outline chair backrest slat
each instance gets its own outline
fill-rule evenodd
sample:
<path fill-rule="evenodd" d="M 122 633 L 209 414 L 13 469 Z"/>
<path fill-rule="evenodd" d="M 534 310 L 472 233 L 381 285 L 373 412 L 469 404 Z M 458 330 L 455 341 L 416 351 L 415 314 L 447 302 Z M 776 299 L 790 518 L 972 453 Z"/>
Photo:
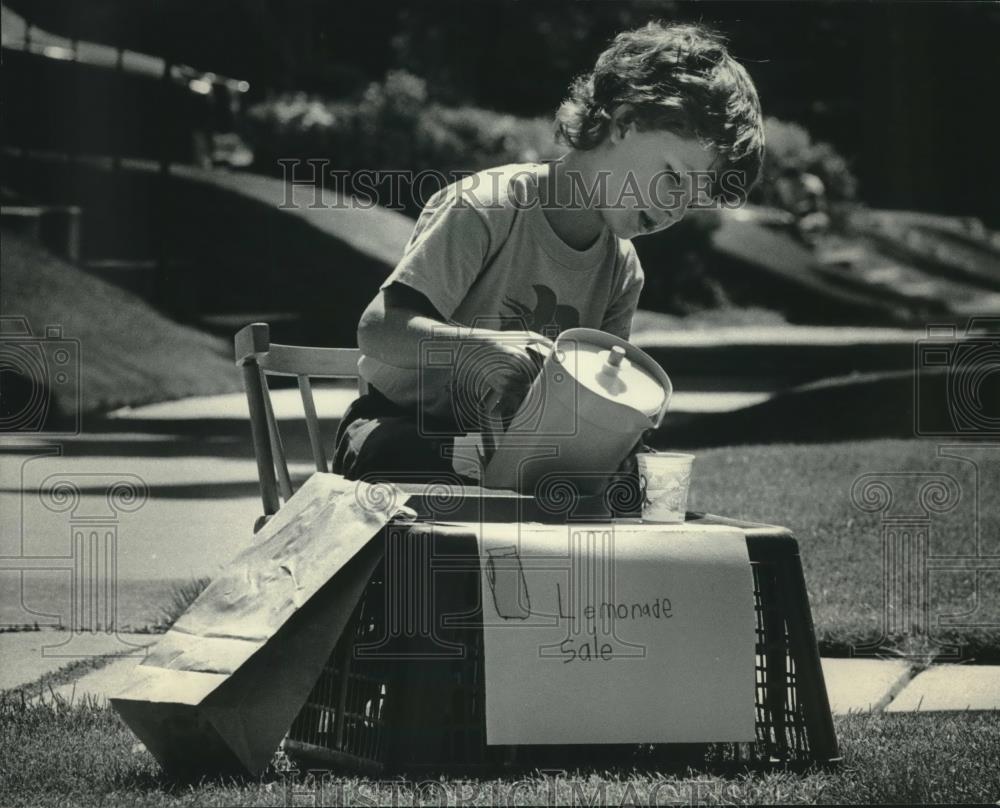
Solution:
<path fill-rule="evenodd" d="M 265 516 L 274 515 L 280 506 L 275 475 L 275 470 L 265 406 L 266 394 L 261 385 L 261 375 L 255 361 L 251 359 L 242 366 L 244 385 L 247 394 L 251 425 L 251 430 Z"/>
<path fill-rule="evenodd" d="M 272 344 L 265 355 L 258 358 L 259 364 L 268 374 L 285 375 L 304 375 L 320 378 L 358 378 L 359 349 L 345 348 L 326 348 Z"/>
<path fill-rule="evenodd" d="M 269 326 L 264 323 L 253 323 L 241 329 L 234 338 L 236 364 L 242 367 L 250 414 L 251 427 L 265 517 L 258 521 L 258 527 L 280 508 L 282 500 L 287 501 L 294 493 L 283 442 L 273 410 L 267 379 L 268 375 L 296 376 L 301 396 L 311 448 L 317 471 L 328 472 L 328 467 L 310 378 L 356 379 L 359 394 L 368 393 L 368 386 L 357 371 L 361 352 L 355 348 L 328 348 L 274 344 L 270 342 Z"/>
<path fill-rule="evenodd" d="M 314 402 L 310 380 L 308 376 L 299 375 L 297 379 L 303 405 L 312 452 L 317 471 L 325 473 L 328 469 L 319 429 L 319 422 Z"/>
<path fill-rule="evenodd" d="M 265 392 L 264 399 L 264 404 L 272 452 L 274 458 L 277 475 L 278 491 L 284 501 L 290 499 L 293 493 L 283 443 L 273 409 L 265 374 L 260 370 L 262 388 Z"/>

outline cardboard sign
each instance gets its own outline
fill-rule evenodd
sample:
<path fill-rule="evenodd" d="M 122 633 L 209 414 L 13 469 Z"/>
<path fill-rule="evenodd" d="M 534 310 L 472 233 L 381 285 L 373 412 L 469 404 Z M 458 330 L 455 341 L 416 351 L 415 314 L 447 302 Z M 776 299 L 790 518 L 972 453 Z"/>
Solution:
<path fill-rule="evenodd" d="M 744 532 L 724 526 L 609 525 L 486 525 L 480 532 L 484 632 L 487 744 L 744 742 L 755 738 L 755 619 L 752 576 Z"/>

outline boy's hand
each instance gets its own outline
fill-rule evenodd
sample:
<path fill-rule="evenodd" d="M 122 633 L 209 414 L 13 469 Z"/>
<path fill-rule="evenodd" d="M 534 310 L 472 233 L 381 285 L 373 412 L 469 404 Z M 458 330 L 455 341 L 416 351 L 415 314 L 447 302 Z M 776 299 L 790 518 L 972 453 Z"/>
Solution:
<path fill-rule="evenodd" d="M 468 389 L 475 392 L 482 404 L 482 414 L 491 416 L 499 406 L 501 418 L 513 414 L 520 405 L 541 368 L 545 355 L 553 346 L 552 340 L 533 332 L 504 332 L 503 336 L 483 339 L 481 349 L 476 351 L 469 365 L 469 375 L 465 381 Z M 542 347 L 540 351 L 529 349 L 529 345 Z"/>
<path fill-rule="evenodd" d="M 459 361 L 448 381 L 460 426 L 471 431 L 481 427 L 483 414 L 509 416 L 518 408 L 554 342 L 538 332 L 498 330 L 467 326 L 445 319 L 421 293 L 401 283 L 395 283 L 378 293 L 362 316 L 358 331 L 358 345 L 364 353 L 390 365 L 421 370 L 421 340 L 451 340 L 461 346 Z M 433 396 L 441 391 L 430 391 Z"/>

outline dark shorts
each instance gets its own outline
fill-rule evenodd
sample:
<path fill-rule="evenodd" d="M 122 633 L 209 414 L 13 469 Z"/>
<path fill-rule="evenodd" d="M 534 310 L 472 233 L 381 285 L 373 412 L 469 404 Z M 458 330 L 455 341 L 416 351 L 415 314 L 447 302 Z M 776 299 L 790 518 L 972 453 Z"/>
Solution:
<path fill-rule="evenodd" d="M 477 484 L 474 480 L 455 475 L 451 454 L 454 436 L 461 433 L 452 422 L 427 418 L 419 419 L 416 410 L 399 406 L 371 387 L 368 392 L 350 404 L 338 428 L 332 470 L 350 480 L 420 482 L 456 476 L 465 484 Z"/>

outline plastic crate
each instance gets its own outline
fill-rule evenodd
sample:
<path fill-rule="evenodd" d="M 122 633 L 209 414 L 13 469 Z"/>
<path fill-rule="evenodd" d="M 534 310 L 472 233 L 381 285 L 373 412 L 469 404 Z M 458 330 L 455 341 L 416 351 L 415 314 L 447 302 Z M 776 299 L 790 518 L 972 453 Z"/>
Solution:
<path fill-rule="evenodd" d="M 316 686 L 289 730 L 285 752 L 308 768 L 336 766 L 369 773 L 396 771 L 486 772 L 518 765 L 564 767 L 592 762 L 660 765 L 674 762 L 829 763 L 838 760 L 838 751 L 795 538 L 785 529 L 689 513 L 690 523 L 735 525 L 745 529 L 754 582 L 756 621 L 756 742 L 747 744 L 649 745 L 486 746 L 479 564 L 475 534 L 469 526 L 419 523 L 385 530 L 386 553 Z M 431 570 L 434 574 L 413 575 L 405 570 Z M 422 611 L 412 607 L 419 602 L 432 604 Z"/>

